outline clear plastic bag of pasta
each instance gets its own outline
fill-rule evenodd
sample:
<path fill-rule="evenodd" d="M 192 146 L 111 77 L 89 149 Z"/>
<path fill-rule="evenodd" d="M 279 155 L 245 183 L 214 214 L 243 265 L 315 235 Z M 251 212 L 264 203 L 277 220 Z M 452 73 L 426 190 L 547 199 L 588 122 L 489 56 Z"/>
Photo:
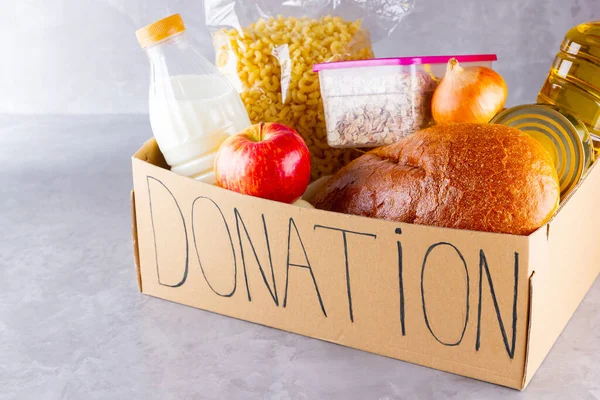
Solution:
<path fill-rule="evenodd" d="M 348 163 L 360 153 L 352 149 L 337 149 L 328 147 L 322 101 L 319 88 L 318 75 L 312 71 L 312 65 L 324 62 L 373 58 L 372 42 L 388 35 L 412 9 L 415 0 L 204 0 L 207 26 L 212 30 L 216 56 L 216 64 L 222 73 L 230 79 L 240 94 L 252 122 L 279 122 L 295 128 L 304 138 L 311 152 L 313 180 L 332 173 Z"/>

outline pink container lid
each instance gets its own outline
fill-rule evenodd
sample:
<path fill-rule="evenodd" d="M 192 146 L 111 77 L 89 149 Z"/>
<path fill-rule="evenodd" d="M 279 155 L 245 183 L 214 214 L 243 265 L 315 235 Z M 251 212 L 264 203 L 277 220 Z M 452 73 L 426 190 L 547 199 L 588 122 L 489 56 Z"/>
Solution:
<path fill-rule="evenodd" d="M 378 58 L 363 60 L 356 60 L 321 63 L 313 65 L 313 72 L 330 69 L 352 68 L 365 67 L 396 65 L 403 66 L 425 64 L 435 64 L 446 63 L 452 58 L 456 58 L 458 62 L 462 62 L 467 63 L 472 62 L 493 61 L 497 61 L 497 54 L 478 54 L 476 55 L 435 56 L 411 57 L 385 58 Z"/>

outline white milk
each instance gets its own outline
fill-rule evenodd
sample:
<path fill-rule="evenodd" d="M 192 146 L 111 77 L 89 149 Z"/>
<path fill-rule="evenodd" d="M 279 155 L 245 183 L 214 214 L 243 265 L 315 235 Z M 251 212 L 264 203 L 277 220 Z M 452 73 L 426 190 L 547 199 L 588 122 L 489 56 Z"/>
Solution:
<path fill-rule="evenodd" d="M 149 109 L 151 126 L 160 149 L 173 172 L 205 182 L 214 184 L 213 161 L 219 146 L 229 136 L 237 133 L 251 125 L 248 115 L 238 94 L 220 75 L 180 75 L 153 81 L 150 90 Z"/>

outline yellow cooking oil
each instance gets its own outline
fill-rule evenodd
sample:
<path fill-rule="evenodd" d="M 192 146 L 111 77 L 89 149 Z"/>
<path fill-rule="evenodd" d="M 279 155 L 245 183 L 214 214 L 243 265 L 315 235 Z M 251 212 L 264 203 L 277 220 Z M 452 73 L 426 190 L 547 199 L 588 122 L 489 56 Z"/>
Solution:
<path fill-rule="evenodd" d="M 568 31 L 555 58 L 547 78 L 538 96 L 538 102 L 553 105 L 579 118 L 587 127 L 594 141 L 595 147 L 600 148 L 600 21 L 591 21 L 574 27 Z"/>

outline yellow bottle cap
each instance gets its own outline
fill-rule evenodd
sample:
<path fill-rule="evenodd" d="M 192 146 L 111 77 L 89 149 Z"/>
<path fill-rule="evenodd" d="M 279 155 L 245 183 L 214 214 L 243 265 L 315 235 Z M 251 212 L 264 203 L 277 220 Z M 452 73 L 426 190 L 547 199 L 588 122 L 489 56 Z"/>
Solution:
<path fill-rule="evenodd" d="M 182 32 L 186 30 L 182 19 L 179 14 L 174 14 L 141 28 L 136 31 L 136 36 L 141 47 L 144 48 Z"/>

